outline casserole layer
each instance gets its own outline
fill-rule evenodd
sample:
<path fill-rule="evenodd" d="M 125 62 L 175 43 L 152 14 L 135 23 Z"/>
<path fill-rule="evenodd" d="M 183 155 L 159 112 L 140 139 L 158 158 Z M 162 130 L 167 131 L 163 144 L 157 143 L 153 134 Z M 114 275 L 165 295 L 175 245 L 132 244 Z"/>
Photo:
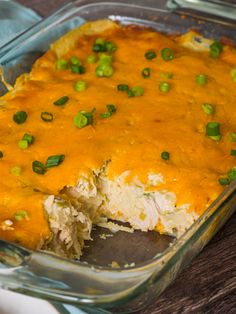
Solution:
<path fill-rule="evenodd" d="M 169 37 L 148 29 L 131 26 L 121 26 L 106 19 L 86 24 L 68 33 L 51 46 L 50 50 L 36 62 L 30 73 L 19 77 L 14 88 L 0 99 L 1 110 L 0 149 L 4 155 L 0 161 L 1 180 L 0 185 L 0 236 L 33 249 L 42 247 L 63 255 L 79 257 L 85 240 L 90 238 L 92 224 L 104 222 L 104 217 L 129 223 L 133 229 L 154 230 L 179 237 L 224 189 L 218 179 L 227 179 L 235 164 L 235 157 L 231 152 L 235 150 L 234 134 L 236 125 L 234 64 L 236 64 L 236 54 L 233 48 L 226 46 L 217 58 L 211 56 L 209 52 L 212 42 L 193 32 L 180 36 Z M 217 140 L 206 135 L 206 127 L 209 122 L 217 122 L 220 126 L 220 136 Z M 114 51 L 93 51 L 96 40 L 100 44 L 109 43 L 115 47 Z M 54 167 L 44 167 L 49 156 L 62 156 L 62 160 Z M 23 110 L 28 115 L 24 123 L 16 123 L 12 116 Z M 20 143 L 25 133 L 34 136 L 34 142 L 24 147 Z M 33 161 L 40 161 L 44 174 L 36 173 L 32 166 Z M 41 118 L 46 111 L 54 119 L 49 122 Z M 155 58 L 145 58 L 147 52 L 155 52 Z M 129 92 L 119 90 L 118 85 L 128 86 Z M 206 77 L 204 84 L 198 81 L 198 75 Z M 206 104 L 210 105 L 214 112 L 206 112 Z M 143 70 L 148 68 L 149 75 L 144 77 Z M 109 111 L 107 105 L 113 105 L 113 112 Z M 104 64 L 109 73 L 104 75 Z M 60 104 L 62 96 L 66 102 Z M 173 59 L 167 56 L 173 52 Z M 168 157 L 163 152 L 168 152 Z"/>

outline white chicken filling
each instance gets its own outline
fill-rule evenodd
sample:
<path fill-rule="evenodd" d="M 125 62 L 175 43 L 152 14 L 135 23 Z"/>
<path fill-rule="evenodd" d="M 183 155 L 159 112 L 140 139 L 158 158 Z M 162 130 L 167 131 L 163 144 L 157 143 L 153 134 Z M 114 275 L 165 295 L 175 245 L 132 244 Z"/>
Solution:
<path fill-rule="evenodd" d="M 45 201 L 45 208 L 49 218 L 49 222 L 53 235 L 51 241 L 47 246 L 47 248 L 61 255 L 68 255 L 78 258 L 82 253 L 84 241 L 91 238 L 91 234 L 92 224 L 97 224 L 102 221 L 104 226 L 104 217 L 114 220 L 129 223 L 132 228 L 144 231 L 153 230 L 160 222 L 163 228 L 163 233 L 179 237 L 193 223 L 197 216 L 194 212 L 188 211 L 190 204 L 183 204 L 177 207 L 175 194 L 169 191 L 164 190 L 154 191 L 149 191 L 150 186 L 156 186 L 164 180 L 161 174 L 150 174 L 148 177 L 148 182 L 146 186 L 136 179 L 132 184 L 126 183 L 126 178 L 129 173 L 125 172 L 114 180 L 110 180 L 102 173 L 95 174 L 89 178 L 81 177 L 76 187 L 66 187 L 65 191 L 66 199 L 61 199 L 54 196 L 49 196 Z"/>

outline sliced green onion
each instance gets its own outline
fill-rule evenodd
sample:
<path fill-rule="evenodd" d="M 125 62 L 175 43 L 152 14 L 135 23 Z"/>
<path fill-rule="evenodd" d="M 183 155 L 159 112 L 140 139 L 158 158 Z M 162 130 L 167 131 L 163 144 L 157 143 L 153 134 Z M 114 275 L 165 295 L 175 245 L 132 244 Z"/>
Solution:
<path fill-rule="evenodd" d="M 202 108 L 204 112 L 208 115 L 209 115 L 213 114 L 215 110 L 214 111 L 214 107 L 210 104 L 206 103 L 202 105 Z"/>
<path fill-rule="evenodd" d="M 106 50 L 105 43 L 105 39 L 101 38 L 97 38 L 99 39 L 96 39 L 94 44 L 93 45 L 93 51 L 96 52 L 105 52 Z"/>
<path fill-rule="evenodd" d="M 148 51 L 144 54 L 146 55 L 144 55 L 147 60 L 151 60 L 157 57 L 157 55 L 155 51 L 151 50 Z"/>
<path fill-rule="evenodd" d="M 111 77 L 113 74 L 113 70 L 112 66 L 108 65 L 99 65 L 96 69 L 96 76 L 99 77 Z"/>
<path fill-rule="evenodd" d="M 159 85 L 159 90 L 164 93 L 170 92 L 169 91 L 171 87 L 170 83 L 166 82 L 161 82 Z"/>
<path fill-rule="evenodd" d="M 81 80 L 82 81 L 79 81 L 75 82 L 74 86 L 74 90 L 78 92 L 79 92 L 83 91 L 87 89 L 87 84 L 86 82 Z"/>
<path fill-rule="evenodd" d="M 206 85 L 208 80 L 206 75 L 202 74 L 200 74 L 196 76 L 196 83 L 199 85 Z"/>
<path fill-rule="evenodd" d="M 96 63 L 97 59 L 95 55 L 89 55 L 87 58 L 87 62 L 90 64 Z"/>
<path fill-rule="evenodd" d="M 26 140 L 20 140 L 18 143 L 18 147 L 22 149 L 27 149 L 29 145 L 28 141 Z"/>
<path fill-rule="evenodd" d="M 208 137 L 215 141 L 220 141 L 222 137 L 221 135 L 216 135 L 218 136 L 210 136 Z"/>
<path fill-rule="evenodd" d="M 107 104 L 109 105 L 106 105 L 107 108 L 107 112 L 103 113 L 100 115 L 103 119 L 111 117 L 113 113 L 115 113 L 117 109 L 116 109 L 115 105 L 111 104 Z"/>
<path fill-rule="evenodd" d="M 2 151 L 0 151 L 0 159 L 2 159 L 4 155 Z"/>
<path fill-rule="evenodd" d="M 27 117 L 27 113 L 24 111 L 19 111 L 17 112 L 13 115 L 13 119 L 15 123 L 20 124 L 22 124 L 26 121 Z"/>
<path fill-rule="evenodd" d="M 222 52 L 223 51 L 223 47 L 221 43 L 216 41 L 214 42 L 210 45 L 210 56 L 214 58 L 218 58 Z"/>
<path fill-rule="evenodd" d="M 220 134 L 220 123 L 216 122 L 209 122 L 208 124 L 207 122 L 206 129 L 206 135 L 210 137 L 212 137 L 219 136 Z"/>
<path fill-rule="evenodd" d="M 69 97 L 68 96 L 64 96 L 60 98 L 53 103 L 53 104 L 57 106 L 61 106 L 67 103 L 69 99 Z"/>
<path fill-rule="evenodd" d="M 64 70 L 68 68 L 68 62 L 64 59 L 58 59 L 56 62 L 56 69 L 60 70 Z"/>
<path fill-rule="evenodd" d="M 233 132 L 229 134 L 230 141 L 232 142 L 236 142 L 236 133 Z"/>
<path fill-rule="evenodd" d="M 150 77 L 151 69 L 147 67 L 143 69 L 142 72 L 141 71 L 143 77 L 146 78 Z"/>
<path fill-rule="evenodd" d="M 132 87 L 131 90 L 131 91 L 135 97 L 140 96 L 142 96 L 144 93 L 144 89 L 140 86 L 134 86 L 136 87 Z"/>
<path fill-rule="evenodd" d="M 113 60 L 113 57 L 111 55 L 105 54 L 101 54 L 99 57 L 99 64 L 102 65 L 111 65 Z"/>
<path fill-rule="evenodd" d="M 117 46 L 113 43 L 109 41 L 108 40 L 105 44 L 105 48 L 107 52 L 112 53 L 116 51 L 117 50 Z"/>
<path fill-rule="evenodd" d="M 218 181 L 220 185 L 224 186 L 229 184 L 230 182 L 230 180 L 228 178 L 224 177 L 220 178 L 219 177 Z"/>
<path fill-rule="evenodd" d="M 98 38 L 95 40 L 95 44 L 98 44 L 105 45 L 105 41 L 106 42 L 104 38 Z"/>
<path fill-rule="evenodd" d="M 71 72 L 73 73 L 80 74 L 84 74 L 85 72 L 85 67 L 83 65 L 73 64 L 71 66 Z"/>
<path fill-rule="evenodd" d="M 161 53 L 162 57 L 165 61 L 169 61 L 173 59 L 174 57 L 174 51 L 169 48 L 166 48 L 162 49 Z"/>
<path fill-rule="evenodd" d="M 166 151 L 163 151 L 161 154 L 161 158 L 164 160 L 169 160 L 170 156 L 170 153 Z"/>
<path fill-rule="evenodd" d="M 31 135 L 26 133 L 26 135 L 25 133 L 22 139 L 22 140 L 26 140 L 28 143 L 29 144 L 33 144 L 34 140 L 35 140 L 34 136 Z"/>
<path fill-rule="evenodd" d="M 236 167 L 234 167 L 230 169 L 227 174 L 230 181 L 234 181 L 236 178 Z"/>
<path fill-rule="evenodd" d="M 129 89 L 127 92 L 128 97 L 134 97 L 135 96 L 133 91 Z"/>
<path fill-rule="evenodd" d="M 75 126 L 79 128 L 82 128 L 88 125 L 88 118 L 81 112 L 80 112 L 74 117 L 73 121 Z"/>
<path fill-rule="evenodd" d="M 57 155 L 49 156 L 46 162 L 46 163 L 45 167 L 48 168 L 54 167 L 57 166 L 63 162 L 65 158 L 65 155 L 61 154 L 59 155 Z"/>
<path fill-rule="evenodd" d="M 76 116 L 74 117 L 73 122 L 76 127 L 81 128 L 82 128 L 88 125 L 93 124 L 93 114 L 96 110 L 95 108 L 90 112 L 82 111 L 78 112 Z"/>
<path fill-rule="evenodd" d="M 162 72 L 161 74 L 160 72 L 160 77 L 164 79 L 171 79 L 173 77 L 173 73 L 169 72 Z"/>
<path fill-rule="evenodd" d="M 117 86 L 117 90 L 120 91 L 128 91 L 129 90 L 129 86 L 126 84 L 118 84 Z"/>
<path fill-rule="evenodd" d="M 15 166 L 10 169 L 10 173 L 15 176 L 20 176 L 22 171 L 21 167 L 17 166 Z"/>
<path fill-rule="evenodd" d="M 95 44 L 97 43 L 93 44 L 93 51 L 96 52 L 104 52 L 105 50 L 105 45 L 99 44 Z"/>
<path fill-rule="evenodd" d="M 81 62 L 77 56 L 72 56 L 70 59 L 72 65 L 81 65 Z"/>
<path fill-rule="evenodd" d="M 32 162 L 32 170 L 36 173 L 41 175 L 45 174 L 46 170 L 44 164 L 39 161 L 36 160 Z"/>
<path fill-rule="evenodd" d="M 41 119 L 46 122 L 52 122 L 53 120 L 53 114 L 49 112 L 42 112 L 41 115 Z"/>
<path fill-rule="evenodd" d="M 231 149 L 230 155 L 236 157 L 236 149 Z"/>
<path fill-rule="evenodd" d="M 117 50 L 117 46 L 113 43 L 102 38 L 98 38 L 93 45 L 93 51 L 96 52 L 107 52 L 112 53 L 116 51 Z"/>
<path fill-rule="evenodd" d="M 14 216 L 15 220 L 20 221 L 24 219 L 28 219 L 29 217 L 28 218 L 28 213 L 26 211 L 22 210 L 18 211 L 14 214 Z"/>
<path fill-rule="evenodd" d="M 234 82 L 236 83 L 236 68 L 232 68 L 234 69 L 231 69 L 230 74 Z"/>

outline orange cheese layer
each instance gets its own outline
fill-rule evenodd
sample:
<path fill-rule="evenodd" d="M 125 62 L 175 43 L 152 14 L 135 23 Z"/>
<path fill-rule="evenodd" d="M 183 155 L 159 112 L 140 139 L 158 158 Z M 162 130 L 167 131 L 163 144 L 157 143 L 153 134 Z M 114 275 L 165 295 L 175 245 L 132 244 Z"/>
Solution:
<path fill-rule="evenodd" d="M 120 27 L 105 32 L 98 36 L 111 41 L 117 45 L 113 63 L 114 73 L 111 78 L 98 78 L 95 74 L 96 64 L 87 64 L 86 59 L 92 52 L 95 36 L 84 36 L 70 52 L 62 57 L 68 60 L 73 56 L 77 56 L 86 68 L 86 74 L 75 74 L 68 70 L 56 70 L 55 63 L 57 58 L 54 52 L 50 50 L 36 62 L 29 77 L 23 84 L 0 99 L 0 150 L 5 154 L 0 161 L 0 225 L 9 219 L 13 222 L 12 229 L 0 228 L 0 238 L 18 242 L 30 248 L 35 248 L 50 235 L 47 219 L 44 213 L 43 200 L 47 194 L 57 194 L 66 185 L 75 185 L 81 173 L 91 173 L 91 169 L 98 169 L 110 158 L 108 175 L 111 179 L 127 170 L 131 170 L 130 181 L 136 176 L 145 184 L 148 173 L 162 173 L 165 182 L 156 188 L 176 192 L 178 205 L 185 203 L 191 203 L 191 209 L 200 214 L 223 189 L 217 179 L 235 165 L 235 157 L 229 155 L 234 143 L 230 142 L 228 136 L 230 132 L 235 132 L 236 122 L 235 100 L 236 96 L 236 86 L 229 74 L 233 63 L 236 64 L 236 52 L 227 46 L 219 59 L 210 58 L 208 52 L 198 52 L 182 47 L 175 38 L 169 38 L 151 30 L 128 27 Z M 64 154 L 66 159 L 60 166 L 49 169 L 43 176 L 33 173 L 31 164 L 35 159 L 44 163 L 49 155 Z M 73 118 L 81 110 L 90 111 L 96 107 L 93 124 L 81 129 L 73 125 Z M 205 125 L 210 121 L 218 121 L 221 125 L 222 138 L 218 143 L 205 136 Z M 117 84 L 127 84 L 131 87 L 142 86 L 145 94 L 139 97 L 128 97 L 126 93 L 117 91 Z M 17 146 L 25 132 L 34 135 L 36 140 L 28 149 L 22 150 Z M 27 121 L 19 126 L 12 119 L 13 113 L 23 109 L 28 115 Z M 118 110 L 109 119 L 101 119 L 100 114 L 106 111 L 106 104 L 114 104 Z M 175 53 L 175 58 L 170 61 L 163 60 L 160 53 L 161 49 L 166 47 L 171 48 Z M 87 81 L 88 88 L 82 92 L 74 92 L 74 83 L 79 80 Z M 205 103 L 213 104 L 216 108 L 214 115 L 205 115 L 201 106 Z M 50 124 L 41 120 L 40 113 L 46 111 L 53 113 L 55 119 Z M 195 80 L 196 74 L 205 74 L 208 78 L 208 83 L 204 86 L 198 85 Z M 162 93 L 159 89 L 159 83 L 164 80 L 172 84 L 169 93 Z M 27 211 L 29 219 L 15 220 L 14 215 L 19 210 Z M 151 49 L 157 51 L 157 59 L 145 60 L 144 53 Z M 65 95 L 69 97 L 69 101 L 63 106 L 54 106 L 54 101 Z M 144 67 L 151 67 L 151 76 L 145 80 L 140 73 Z M 21 174 L 17 177 L 10 173 L 13 166 L 21 166 Z M 162 151 L 170 152 L 170 161 L 163 161 L 160 156 Z M 163 79 L 162 74 L 166 72 L 174 73 L 172 79 Z"/>

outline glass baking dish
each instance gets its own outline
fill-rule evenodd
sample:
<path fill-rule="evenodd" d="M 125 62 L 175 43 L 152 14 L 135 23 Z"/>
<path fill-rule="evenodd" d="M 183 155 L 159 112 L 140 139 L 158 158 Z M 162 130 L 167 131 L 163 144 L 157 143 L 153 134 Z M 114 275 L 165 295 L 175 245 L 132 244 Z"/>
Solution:
<path fill-rule="evenodd" d="M 0 240 L 0 286 L 7 289 L 57 302 L 72 304 L 86 309 L 87 313 L 129 313 L 141 310 L 149 304 L 163 291 L 203 248 L 234 212 L 236 208 L 236 182 L 232 182 L 210 207 L 205 212 L 178 240 L 168 239 L 164 236 L 160 236 L 159 249 L 151 256 L 142 259 L 137 256 L 137 262 L 126 267 L 113 268 L 96 264 L 93 259 L 86 263 L 82 261 L 70 261 L 41 251 L 33 252 L 16 245 Z M 86 21 L 104 18 L 110 18 L 124 24 L 136 24 L 155 28 L 159 31 L 172 34 L 185 32 L 190 28 L 194 28 L 206 36 L 215 38 L 230 37 L 232 41 L 236 40 L 235 24 L 225 21 L 217 22 L 206 20 L 200 20 L 193 17 L 185 17 L 157 8 L 156 1 L 148 1 L 149 6 L 145 6 L 146 1 L 125 1 L 125 2 L 81 0 L 70 3 L 51 17 L 40 28 L 40 23 L 28 35 L 11 42 L 12 48 L 4 53 L 0 50 L 0 62 L 3 68 L 7 81 L 14 83 L 15 79 L 20 73 L 30 70 L 33 62 L 45 51 L 49 48 L 50 43 L 72 28 L 82 24 Z M 126 247 L 136 241 L 136 246 L 144 249 L 144 239 L 135 233 L 131 241 L 123 237 L 122 244 L 126 243 Z M 121 255 L 119 237 L 123 236 L 117 235 L 117 250 Z M 111 255 L 108 248 L 104 254 Z M 2 88 L 1 93 L 5 92 Z"/>

